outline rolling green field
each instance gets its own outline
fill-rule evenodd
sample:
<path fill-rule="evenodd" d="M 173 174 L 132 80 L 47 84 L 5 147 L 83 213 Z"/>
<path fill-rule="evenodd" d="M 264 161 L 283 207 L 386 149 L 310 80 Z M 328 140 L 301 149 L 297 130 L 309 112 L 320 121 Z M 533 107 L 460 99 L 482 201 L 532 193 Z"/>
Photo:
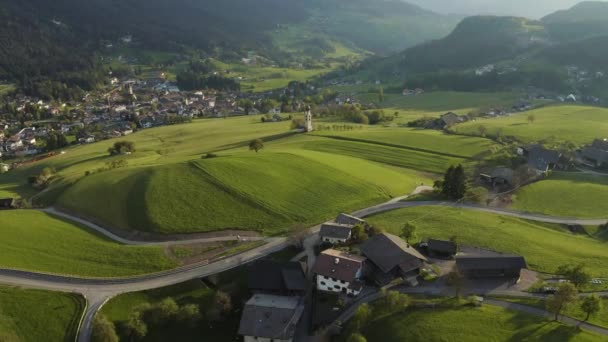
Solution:
<path fill-rule="evenodd" d="M 524 187 L 516 193 L 513 208 L 520 210 L 567 217 L 590 218 L 608 218 L 608 177 L 590 175 L 561 173 L 555 172 L 547 179 Z"/>
<path fill-rule="evenodd" d="M 494 137 L 500 133 L 504 136 L 513 136 L 523 142 L 531 142 L 542 141 L 548 144 L 557 144 L 565 142 L 571 142 L 578 145 L 590 144 L 596 138 L 605 138 L 608 127 L 608 109 L 596 107 L 567 105 L 550 106 L 527 112 L 512 115 L 508 117 L 479 120 L 458 125 L 453 128 L 458 133 L 472 135 L 479 135 L 478 127 L 483 124 L 487 129 L 487 135 Z M 535 120 L 532 124 L 528 122 L 528 115 L 534 115 Z"/>
<path fill-rule="evenodd" d="M 559 266 L 574 263 L 585 263 L 595 276 L 608 276 L 608 246 L 605 241 L 584 235 L 574 235 L 566 229 L 556 225 L 540 224 L 503 216 L 461 209 L 437 207 L 418 207 L 398 210 L 370 217 L 368 221 L 396 234 L 400 234 L 402 225 L 407 222 L 413 222 L 418 228 L 417 234 L 419 239 L 433 238 L 448 239 L 455 235 L 461 240 L 463 245 L 480 247 L 501 252 L 519 254 L 525 257 L 530 269 L 542 272 L 554 273 Z"/>
<path fill-rule="evenodd" d="M 601 327 L 608 328 L 608 299 L 604 298 L 602 300 L 602 308 L 597 314 L 590 317 L 588 321 L 590 323 Z M 545 300 L 537 298 L 525 298 L 503 297 L 499 297 L 498 299 L 519 304 L 545 309 L 546 305 Z M 564 309 L 563 315 L 583 321 L 587 315 L 580 309 L 580 301 Z"/>
<path fill-rule="evenodd" d="M 420 151 L 429 152 L 435 154 L 444 154 L 462 158 L 470 158 L 488 152 L 490 148 L 494 143 L 488 139 L 469 137 L 464 136 L 450 135 L 434 130 L 423 130 L 407 128 L 381 127 L 370 127 L 366 129 L 350 131 L 325 131 L 315 132 L 316 135 L 340 138 L 343 139 L 376 143 L 382 145 L 407 148 Z"/>
<path fill-rule="evenodd" d="M 113 228 L 166 234 L 238 229 L 254 230 L 269 235 L 280 233 L 295 223 L 315 224 L 331 218 L 339 211 L 351 211 L 383 202 L 391 198 L 408 194 L 420 184 L 430 184 L 451 165 L 462 163 L 466 166 L 495 145 L 488 139 L 447 135 L 437 132 L 394 127 L 368 127 L 352 132 L 325 131 L 313 134 L 299 135 L 289 134 L 290 122 L 260 123 L 260 115 L 224 119 L 196 120 L 192 123 L 144 130 L 124 138 L 66 148 L 62 154 L 14 170 L 0 177 L 0 196 L 5 197 L 32 197 L 35 204 L 49 206 L 55 205 Z M 510 97 L 514 94 L 475 94 L 467 96 L 451 93 L 442 105 L 472 105 L 479 96 L 478 103 Z M 57 172 L 49 187 L 39 194 L 26 182 L 28 177 L 39 173 L 45 167 L 55 168 Z M 108 156 L 107 149 L 117 140 L 134 141 L 137 150 L 129 156 Z M 265 149 L 258 153 L 248 151 L 247 144 L 256 137 L 265 140 Z M 128 161 L 128 167 L 98 173 L 106 164 L 121 159 Z M 421 104 L 411 107 L 438 108 L 432 102 L 441 94 L 428 94 L 425 107 Z M 200 159 L 209 152 L 217 154 L 218 158 Z"/>
<path fill-rule="evenodd" d="M 59 206 L 93 217 L 119 229 L 132 229 L 162 233 L 212 231 L 233 228 L 251 229 L 270 234 L 278 232 L 296 222 L 312 224 L 326 219 L 341 211 L 359 208 L 387 200 L 391 197 L 408 193 L 415 188 L 418 181 L 428 179 L 413 172 L 400 172 L 388 167 L 359 160 L 353 160 L 361 166 L 351 171 L 346 168 L 332 167 L 338 163 L 329 156 L 313 152 L 294 154 L 265 151 L 257 154 L 249 152 L 223 156 L 216 158 L 149 168 L 131 168 L 88 176 L 66 190 L 56 202 Z M 375 181 L 367 181 L 366 172 L 376 172 Z M 342 158 L 345 167 L 351 160 Z M 167 203 L 171 203 L 171 210 L 167 210 Z"/>
<path fill-rule="evenodd" d="M 46 341 L 71 342 L 75 340 L 79 322 L 85 305 L 84 299 L 78 295 L 4 287 L 0 287 L 0 341 L 13 342 L 33 342 Z"/>
<path fill-rule="evenodd" d="M 560 341 L 586 342 L 605 340 L 605 337 L 564 325 L 556 322 L 548 321 L 538 317 L 497 307 L 486 306 L 478 308 L 466 307 L 450 309 L 424 310 L 409 311 L 393 315 L 373 321 L 363 333 L 369 342 L 428 341 L 457 342 L 463 341 L 472 342 L 482 342 L 493 341 L 497 342 L 518 341 L 543 341 L 547 342 Z"/>
<path fill-rule="evenodd" d="M 2 211 L 0 215 L 0 240 L 2 244 L 0 251 L 0 263 L 1 267 L 60 274 L 68 274 L 93 277 L 104 277 L 127 276 L 162 271 L 176 266 L 175 262 L 168 259 L 161 248 L 153 247 L 126 246 L 111 242 L 87 231 L 83 228 L 52 217 L 46 214 L 35 211 Z"/>

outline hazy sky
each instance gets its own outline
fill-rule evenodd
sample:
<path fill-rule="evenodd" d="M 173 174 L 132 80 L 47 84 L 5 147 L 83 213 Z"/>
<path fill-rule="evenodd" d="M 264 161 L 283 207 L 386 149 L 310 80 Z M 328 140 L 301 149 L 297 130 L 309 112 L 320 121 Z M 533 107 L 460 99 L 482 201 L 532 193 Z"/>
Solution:
<path fill-rule="evenodd" d="M 487 14 L 510 15 L 523 16 L 531 18 L 539 18 L 560 9 L 567 9 L 582 0 L 404 0 L 439 13 L 450 13 L 470 15 L 473 14 Z"/>

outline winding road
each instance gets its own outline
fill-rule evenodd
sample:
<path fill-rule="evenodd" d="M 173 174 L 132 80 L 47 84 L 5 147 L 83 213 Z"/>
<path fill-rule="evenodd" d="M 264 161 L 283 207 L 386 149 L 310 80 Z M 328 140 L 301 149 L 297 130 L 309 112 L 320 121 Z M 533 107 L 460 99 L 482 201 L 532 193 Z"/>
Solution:
<path fill-rule="evenodd" d="M 107 279 L 80 278 L 6 269 L 0 269 L 0 284 L 64 292 L 72 292 L 82 294 L 87 300 L 87 309 L 83 316 L 82 324 L 79 331 L 78 342 L 88 342 L 91 336 L 93 319 L 96 313 L 104 304 L 109 299 L 120 294 L 169 286 L 190 280 L 205 277 L 237 267 L 279 251 L 287 247 L 289 243 L 286 238 L 248 238 L 248 240 L 264 240 L 265 244 L 245 252 L 219 260 L 210 264 L 197 264 L 158 273 L 127 278 Z M 403 202 L 404 196 L 379 205 L 357 211 L 352 214 L 362 218 L 381 213 L 398 209 L 425 206 L 462 208 L 542 222 L 575 225 L 598 225 L 607 223 L 608 219 L 584 219 L 555 217 L 466 204 L 458 204 L 447 202 Z M 142 241 L 134 241 L 123 238 L 98 225 L 80 218 L 64 213 L 53 208 L 42 209 L 42 211 L 80 224 L 114 241 L 129 245 L 164 245 L 187 244 L 235 240 L 234 236 L 158 242 Z M 310 228 L 311 238 L 315 239 L 321 225 Z M 413 195 L 425 190 L 429 187 L 419 187 Z"/>

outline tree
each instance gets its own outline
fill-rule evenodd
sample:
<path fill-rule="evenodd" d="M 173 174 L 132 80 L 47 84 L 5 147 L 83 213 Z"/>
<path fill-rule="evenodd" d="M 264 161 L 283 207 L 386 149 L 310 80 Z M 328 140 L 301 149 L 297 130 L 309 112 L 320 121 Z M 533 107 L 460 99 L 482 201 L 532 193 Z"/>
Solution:
<path fill-rule="evenodd" d="M 485 137 L 487 132 L 487 127 L 484 125 L 482 124 L 477 127 L 477 129 L 478 131 L 482 137 Z"/>
<path fill-rule="evenodd" d="M 367 340 L 364 336 L 359 333 L 353 333 L 348 337 L 347 342 L 367 342 Z"/>
<path fill-rule="evenodd" d="M 109 154 L 112 155 L 117 155 L 121 154 L 132 153 L 136 151 L 134 142 L 128 141 L 118 141 L 120 142 L 116 142 L 113 146 L 108 149 Z"/>
<path fill-rule="evenodd" d="M 164 299 L 159 303 L 153 306 L 149 309 L 144 312 L 145 321 L 152 325 L 159 325 L 167 322 L 176 318 L 177 314 L 179 310 L 179 307 L 173 298 L 168 297 Z"/>
<path fill-rule="evenodd" d="M 91 342 L 118 342 L 119 338 L 116 332 L 114 324 L 108 320 L 106 316 L 99 313 L 95 318 L 93 322 L 93 329 L 91 337 Z"/>
<path fill-rule="evenodd" d="M 231 312 L 232 308 L 232 303 L 230 295 L 222 291 L 217 291 L 215 295 L 214 301 L 215 307 L 219 313 L 221 315 L 225 315 Z"/>
<path fill-rule="evenodd" d="M 364 242 L 369 239 L 369 237 L 366 231 L 364 226 L 360 224 L 357 225 L 352 228 L 352 237 L 355 242 L 360 243 Z"/>
<path fill-rule="evenodd" d="M 558 274 L 563 276 L 567 279 L 579 289 L 590 281 L 592 277 L 586 268 L 584 264 L 580 264 L 576 265 L 563 265 L 558 268 L 557 273 Z"/>
<path fill-rule="evenodd" d="M 590 317 L 591 316 L 596 314 L 601 311 L 602 307 L 602 302 L 601 298 L 596 295 L 595 293 L 584 298 L 581 304 L 581 310 L 587 314 L 585 321 L 587 321 Z"/>
<path fill-rule="evenodd" d="M 536 118 L 534 114 L 530 114 L 527 116 L 527 120 L 529 124 L 533 124 L 535 122 Z"/>
<path fill-rule="evenodd" d="M 354 331 L 360 331 L 369 321 L 372 315 L 372 310 L 368 303 L 364 303 L 358 307 L 354 315 L 351 320 L 353 325 Z"/>
<path fill-rule="evenodd" d="M 198 306 L 194 304 L 187 304 L 180 308 L 176 315 L 176 319 L 180 322 L 187 325 L 192 327 L 196 325 L 197 322 L 201 320 L 202 316 Z"/>
<path fill-rule="evenodd" d="M 441 187 L 441 193 L 449 198 L 456 200 L 460 200 L 465 196 L 466 192 L 466 177 L 462 165 L 458 165 L 457 167 L 451 166 L 449 167 L 444 176 L 444 179 L 442 183 L 440 183 Z"/>
<path fill-rule="evenodd" d="M 147 334 L 148 328 L 146 324 L 142 318 L 142 313 L 139 311 L 135 311 L 130 314 L 125 326 L 128 337 L 132 340 L 140 340 L 144 338 Z"/>
<path fill-rule="evenodd" d="M 402 235 L 408 244 L 411 244 L 411 241 L 416 238 L 416 233 L 417 227 L 414 225 L 408 222 L 403 225 L 402 231 Z"/>
<path fill-rule="evenodd" d="M 257 153 L 264 148 L 264 142 L 260 139 L 254 139 L 256 140 L 252 140 L 249 144 L 249 149 L 250 151 L 254 151 Z"/>
<path fill-rule="evenodd" d="M 551 296 L 547 299 L 546 305 L 548 311 L 555 314 L 555 320 L 558 320 L 559 315 L 562 311 L 564 309 L 576 301 L 578 292 L 576 288 L 573 284 L 569 283 L 563 283 L 559 285 L 559 286 L 555 294 Z"/>
<path fill-rule="evenodd" d="M 397 291 L 388 291 L 384 293 L 383 301 L 384 301 L 383 309 L 390 313 L 396 312 L 404 309 L 408 306 L 410 302 L 410 298 L 408 296 Z"/>

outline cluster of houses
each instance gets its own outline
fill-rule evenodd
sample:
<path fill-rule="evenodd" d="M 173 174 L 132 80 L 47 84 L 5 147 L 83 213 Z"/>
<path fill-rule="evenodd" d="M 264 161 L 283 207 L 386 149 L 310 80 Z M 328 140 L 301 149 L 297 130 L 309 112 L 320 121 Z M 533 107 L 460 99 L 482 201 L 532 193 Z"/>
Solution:
<path fill-rule="evenodd" d="M 353 230 L 356 225 L 369 228 L 365 221 L 347 214 L 340 214 L 334 222 L 323 224 L 319 233 L 320 241 L 327 249 L 321 251 L 310 269 L 311 281 L 307 280 L 307 266 L 298 262 L 289 262 L 261 261 L 254 264 L 249 272 L 248 284 L 252 295 L 246 303 L 242 313 L 239 330 L 239 335 L 243 336 L 245 341 L 292 341 L 306 311 L 307 289 L 314 288 L 317 292 L 340 297 L 346 300 L 358 296 L 367 288 L 377 288 L 397 284 L 409 286 L 418 286 L 422 269 L 439 259 L 450 259 L 455 260 L 456 271 L 468 279 L 499 279 L 511 282 L 518 281 L 521 275 L 521 270 L 527 267 L 525 260 L 522 256 L 496 254 L 488 255 L 459 255 L 455 242 L 431 239 L 416 248 L 397 236 L 387 233 L 376 234 L 358 246 L 357 252 L 342 247 L 353 243 Z"/>
<path fill-rule="evenodd" d="M 0 157 L 7 157 L 16 156 L 20 157 L 34 155 L 38 153 L 37 141 L 36 138 L 41 136 L 40 135 L 35 128 L 25 128 L 10 136 L 5 136 L 4 132 L 0 130 Z"/>

